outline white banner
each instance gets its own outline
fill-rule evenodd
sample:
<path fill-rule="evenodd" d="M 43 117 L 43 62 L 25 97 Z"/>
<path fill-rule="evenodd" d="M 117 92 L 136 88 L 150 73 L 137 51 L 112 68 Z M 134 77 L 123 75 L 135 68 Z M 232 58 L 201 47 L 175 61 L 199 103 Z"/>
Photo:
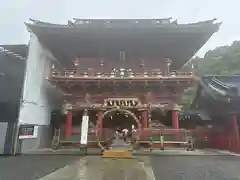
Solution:
<path fill-rule="evenodd" d="M 88 134 L 88 128 L 89 120 L 89 116 L 84 115 L 82 118 L 81 133 L 81 137 L 80 144 L 86 145 L 87 144 Z"/>

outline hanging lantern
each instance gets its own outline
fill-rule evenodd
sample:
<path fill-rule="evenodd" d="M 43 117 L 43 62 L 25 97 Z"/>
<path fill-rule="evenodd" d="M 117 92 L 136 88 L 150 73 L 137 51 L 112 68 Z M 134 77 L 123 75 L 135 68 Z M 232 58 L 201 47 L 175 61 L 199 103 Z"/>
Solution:
<path fill-rule="evenodd" d="M 170 66 L 172 62 L 172 60 L 171 59 L 167 59 L 167 66 Z"/>
<path fill-rule="evenodd" d="M 142 68 L 145 66 L 145 62 L 143 60 L 140 65 L 141 69 Z"/>
<path fill-rule="evenodd" d="M 113 72 L 111 72 L 110 75 L 110 77 L 115 77 L 115 73 Z"/>
<path fill-rule="evenodd" d="M 78 58 L 76 58 L 73 64 L 75 65 L 73 66 L 78 66 L 79 65 L 79 61 Z"/>
<path fill-rule="evenodd" d="M 174 77 L 176 77 L 176 72 L 172 72 L 171 76 Z"/>
<path fill-rule="evenodd" d="M 101 77 L 103 75 L 101 73 L 97 73 L 97 77 Z"/>
<path fill-rule="evenodd" d="M 102 59 L 100 62 L 100 66 L 103 67 L 104 65 L 104 61 Z"/>
<path fill-rule="evenodd" d="M 146 72 L 144 72 L 144 77 L 148 77 L 148 73 Z"/>
<path fill-rule="evenodd" d="M 88 77 L 88 73 L 86 72 L 84 72 L 84 76 L 82 77 Z"/>

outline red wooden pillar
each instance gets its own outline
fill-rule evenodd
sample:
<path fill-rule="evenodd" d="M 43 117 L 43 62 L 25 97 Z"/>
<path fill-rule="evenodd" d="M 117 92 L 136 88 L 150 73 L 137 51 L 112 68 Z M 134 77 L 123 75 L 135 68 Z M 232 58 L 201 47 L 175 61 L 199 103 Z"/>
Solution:
<path fill-rule="evenodd" d="M 233 135 L 231 149 L 233 149 L 234 152 L 238 152 L 239 150 L 239 142 L 240 144 L 239 139 L 240 139 L 239 136 L 239 128 L 237 119 L 237 115 L 235 114 L 236 113 L 232 114 L 231 120 L 232 128 Z"/>
<path fill-rule="evenodd" d="M 102 132 L 103 126 L 102 114 L 102 110 L 99 110 L 98 113 L 98 118 L 97 122 L 98 126 L 97 125 L 98 129 L 99 130 L 97 130 L 101 136 Z"/>
<path fill-rule="evenodd" d="M 143 138 L 145 140 L 147 140 L 148 131 L 147 127 L 148 129 L 148 111 L 147 110 L 143 110 L 142 113 L 142 124 Z"/>
<path fill-rule="evenodd" d="M 142 112 L 142 121 L 143 119 L 142 124 L 142 128 L 148 128 L 148 112 L 149 111 L 145 110 L 143 111 Z"/>
<path fill-rule="evenodd" d="M 237 115 L 236 114 L 232 114 L 232 119 L 231 117 L 232 121 L 232 128 L 234 137 L 239 139 L 239 128 L 237 120 Z"/>
<path fill-rule="evenodd" d="M 68 110 L 66 121 L 66 132 L 65 137 L 66 139 L 70 139 L 71 138 L 72 128 L 72 111 L 70 110 Z"/>
<path fill-rule="evenodd" d="M 179 129 L 179 119 L 178 116 L 179 118 L 178 111 L 177 110 L 173 110 L 172 113 L 172 125 L 174 129 Z"/>
<path fill-rule="evenodd" d="M 176 129 L 175 133 L 176 137 L 176 141 L 180 140 L 179 139 L 179 130 L 178 132 L 179 126 L 179 117 L 178 119 L 179 115 L 177 110 L 173 110 L 172 113 L 172 125 L 174 129 Z"/>

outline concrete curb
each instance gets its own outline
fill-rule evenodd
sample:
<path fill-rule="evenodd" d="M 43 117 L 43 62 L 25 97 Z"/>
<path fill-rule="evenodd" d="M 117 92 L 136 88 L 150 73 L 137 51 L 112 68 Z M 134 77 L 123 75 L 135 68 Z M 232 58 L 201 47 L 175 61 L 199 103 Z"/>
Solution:
<path fill-rule="evenodd" d="M 162 151 L 160 150 L 154 150 L 151 152 L 147 150 L 143 151 L 133 151 L 133 156 L 240 156 L 240 154 L 238 154 L 232 153 L 228 151 L 224 151 L 208 149 L 203 150 L 187 151 L 184 149 L 167 149 Z M 37 151 L 32 151 L 20 154 L 18 154 L 24 156 L 43 155 L 50 155 L 54 156 L 52 155 L 60 156 L 58 155 L 75 156 L 85 156 L 85 154 L 79 150 L 76 150 L 67 149 L 63 150 L 59 150 L 53 151 L 49 150 Z M 98 149 L 93 149 L 88 151 L 87 155 L 92 156 L 101 156 L 102 154 L 100 150 Z"/>
<path fill-rule="evenodd" d="M 233 153 L 228 151 L 223 151 L 219 150 L 218 152 L 222 154 L 233 156 L 235 156 L 240 157 L 240 154 Z"/>
<path fill-rule="evenodd" d="M 179 153 L 161 152 L 155 152 L 157 153 L 151 152 L 152 153 L 144 152 L 135 152 L 134 151 L 133 156 L 240 156 L 239 154 L 236 154 L 228 152 L 210 153 L 205 153 L 207 154 L 201 153 Z M 58 155 L 67 156 L 79 156 L 81 157 L 86 156 L 82 153 L 64 152 L 55 153 L 55 152 L 50 153 L 48 152 L 37 152 L 35 153 L 30 153 L 18 154 L 21 156 L 38 156 L 36 155 L 43 156 L 60 156 Z M 88 153 L 87 156 L 100 156 L 103 154 L 99 153 Z"/>

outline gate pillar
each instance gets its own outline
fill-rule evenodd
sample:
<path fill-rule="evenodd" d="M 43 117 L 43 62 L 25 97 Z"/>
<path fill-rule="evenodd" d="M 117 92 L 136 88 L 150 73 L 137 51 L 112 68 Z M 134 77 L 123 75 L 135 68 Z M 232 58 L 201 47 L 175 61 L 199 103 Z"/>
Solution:
<path fill-rule="evenodd" d="M 174 129 L 179 129 L 179 120 L 178 115 L 179 117 L 178 112 L 177 110 L 173 110 L 172 113 L 172 125 Z"/>
<path fill-rule="evenodd" d="M 148 126 L 148 110 L 143 110 L 142 113 L 142 126 L 143 136 L 143 140 L 147 140 L 148 132 L 148 128 L 147 130 Z"/>
<path fill-rule="evenodd" d="M 100 109 L 98 112 L 98 118 L 97 122 L 98 126 L 97 126 L 99 134 L 101 135 L 102 134 L 103 124 L 102 110 Z"/>
<path fill-rule="evenodd" d="M 72 110 L 68 110 L 67 114 L 66 123 L 66 132 L 65 137 L 66 139 L 70 139 L 71 138 L 72 130 Z"/>
<path fill-rule="evenodd" d="M 236 113 L 233 113 L 231 116 L 231 121 L 232 127 L 231 125 L 232 129 L 231 127 L 233 134 L 232 143 L 231 147 L 232 145 L 231 149 L 235 152 L 239 152 L 240 150 L 239 143 L 240 145 L 239 139 L 240 141 L 239 134 L 239 129 L 237 117 Z"/>
<path fill-rule="evenodd" d="M 234 137 L 239 138 L 239 129 L 237 119 L 237 115 L 236 114 L 232 114 L 232 118 L 231 116 L 232 122 L 232 128 L 234 135 Z"/>

